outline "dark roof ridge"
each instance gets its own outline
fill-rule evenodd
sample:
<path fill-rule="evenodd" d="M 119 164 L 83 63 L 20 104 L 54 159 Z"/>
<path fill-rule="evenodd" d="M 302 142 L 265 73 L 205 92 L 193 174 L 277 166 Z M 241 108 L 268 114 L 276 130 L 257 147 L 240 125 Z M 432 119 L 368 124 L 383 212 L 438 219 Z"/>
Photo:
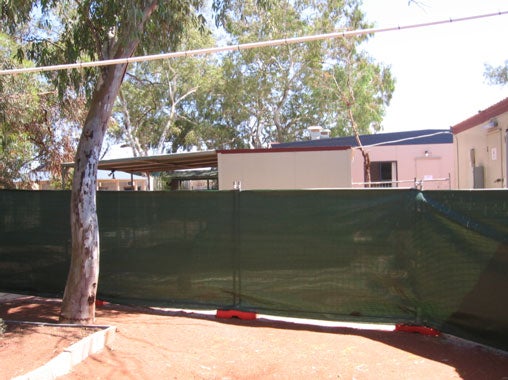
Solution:
<path fill-rule="evenodd" d="M 452 135 L 450 129 L 424 129 L 422 130 L 417 130 L 360 135 L 360 139 L 363 145 L 367 146 L 378 145 L 404 145 L 427 144 L 453 143 Z M 273 144 L 272 146 L 281 148 L 285 147 L 308 146 L 359 146 L 354 136 L 347 136 L 345 137 L 337 137 L 314 140 L 309 140 L 285 143 Z"/>

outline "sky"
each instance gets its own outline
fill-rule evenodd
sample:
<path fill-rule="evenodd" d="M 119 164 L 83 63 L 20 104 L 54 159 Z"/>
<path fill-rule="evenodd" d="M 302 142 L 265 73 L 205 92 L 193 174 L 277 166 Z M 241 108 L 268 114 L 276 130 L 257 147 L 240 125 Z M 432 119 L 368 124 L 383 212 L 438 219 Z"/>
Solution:
<path fill-rule="evenodd" d="M 424 129 L 446 129 L 474 115 L 478 112 L 508 97 L 508 85 L 496 86 L 487 84 L 484 77 L 485 65 L 500 66 L 508 59 L 508 14 L 470 21 L 453 22 L 442 25 L 406 30 L 377 33 L 368 42 L 364 48 L 377 62 L 389 65 L 396 80 L 395 91 L 382 123 L 383 132 L 391 132 Z M 499 12 L 508 11 L 508 0 L 418 0 L 418 4 L 408 5 L 408 0 L 363 0 L 362 8 L 368 21 L 374 24 L 375 28 L 402 26 Z"/>

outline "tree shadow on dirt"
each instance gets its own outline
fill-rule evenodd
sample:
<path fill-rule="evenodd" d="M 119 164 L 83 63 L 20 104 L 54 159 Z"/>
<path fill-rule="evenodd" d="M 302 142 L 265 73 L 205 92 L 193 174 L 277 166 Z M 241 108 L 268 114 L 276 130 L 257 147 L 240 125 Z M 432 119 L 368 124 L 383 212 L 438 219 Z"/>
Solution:
<path fill-rule="evenodd" d="M 287 322 L 264 320 L 253 320 L 247 321 L 233 318 L 231 319 L 216 319 L 216 322 L 242 326 L 298 330 L 302 330 L 319 333 L 357 336 L 382 343 L 421 357 L 453 367 L 462 379 L 508 379 L 508 352 L 498 350 L 454 337 L 449 335 L 429 336 L 413 333 L 394 331 L 365 330 L 339 327 L 327 327 Z"/>
<path fill-rule="evenodd" d="M 136 314 L 150 314 L 164 316 L 210 320 L 219 323 L 256 328 L 268 328 L 306 331 L 319 333 L 357 336 L 379 342 L 415 355 L 424 358 L 453 367 L 462 379 L 508 379 L 508 352 L 498 350 L 472 342 L 466 341 L 449 335 L 429 336 L 413 333 L 394 331 L 365 330 L 339 327 L 327 327 L 315 325 L 280 321 L 274 321 L 267 319 L 244 320 L 236 318 L 227 319 L 216 318 L 215 314 L 211 315 L 175 310 L 154 309 L 149 307 L 117 305 L 107 305 L 97 310 L 98 317 L 103 313 L 113 320 L 116 314 L 124 320 L 126 313 L 131 314 L 134 321 Z"/>
<path fill-rule="evenodd" d="M 329 327 L 280 321 L 274 321 L 266 319 L 244 320 L 235 318 L 227 319 L 218 318 L 214 315 L 208 315 L 190 312 L 149 308 L 149 307 L 108 304 L 97 308 L 96 316 L 99 320 L 103 317 L 113 322 L 116 316 L 124 323 L 129 323 L 130 318 L 136 324 L 136 316 L 140 314 L 149 314 L 161 316 L 189 318 L 214 321 L 218 323 L 255 328 L 267 328 L 308 331 L 318 333 L 357 336 L 384 344 L 404 351 L 420 357 L 454 367 L 458 375 L 463 379 L 508 379 L 508 352 L 496 350 L 477 344 L 446 335 L 436 337 L 406 332 L 366 330 L 338 327 Z M 29 321 L 36 322 L 57 323 L 61 304 L 59 300 L 43 300 L 31 297 L 20 300 L 0 303 L 0 318 L 7 320 Z"/>
<path fill-rule="evenodd" d="M 165 316 L 210 320 L 218 323 L 255 328 L 268 328 L 306 331 L 319 333 L 356 336 L 375 341 L 399 349 L 417 356 L 453 367 L 462 379 L 508 379 L 508 352 L 497 350 L 472 342 L 467 341 L 448 335 L 442 335 L 437 337 L 405 332 L 368 330 L 338 327 L 327 327 L 315 325 L 280 321 L 274 321 L 266 319 L 244 320 L 236 318 L 226 319 L 218 318 L 214 315 L 210 315 L 181 311 L 157 309 L 147 307 L 133 306 L 107 305 L 103 308 L 99 308 L 97 312 L 99 316 L 104 313 L 112 320 L 117 315 L 123 319 L 126 313 L 131 314 L 134 320 L 136 314 L 151 314 Z"/>
<path fill-rule="evenodd" d="M 25 321 L 47 323 L 57 323 L 61 304 L 59 300 L 39 300 L 35 297 L 26 296 L 18 299 L 5 302 L 0 302 L 0 318 L 7 321 Z"/>

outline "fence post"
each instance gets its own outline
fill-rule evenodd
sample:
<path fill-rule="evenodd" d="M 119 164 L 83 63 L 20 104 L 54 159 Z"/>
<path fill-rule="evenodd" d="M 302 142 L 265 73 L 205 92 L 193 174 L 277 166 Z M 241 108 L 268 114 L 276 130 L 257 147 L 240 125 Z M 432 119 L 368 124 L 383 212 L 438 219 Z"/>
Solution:
<path fill-rule="evenodd" d="M 233 306 L 236 308 L 240 306 L 241 302 L 241 268 L 240 245 L 240 195 L 241 191 L 236 185 L 233 191 L 233 211 L 232 220 L 233 226 L 232 230 L 233 234 L 233 250 L 232 254 L 233 268 Z"/>

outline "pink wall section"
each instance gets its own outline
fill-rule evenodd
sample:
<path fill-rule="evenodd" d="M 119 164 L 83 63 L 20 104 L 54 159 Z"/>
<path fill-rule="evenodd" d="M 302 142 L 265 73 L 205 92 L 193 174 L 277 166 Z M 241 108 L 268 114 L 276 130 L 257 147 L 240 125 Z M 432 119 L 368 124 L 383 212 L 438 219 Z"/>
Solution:
<path fill-rule="evenodd" d="M 382 161 L 397 161 L 397 180 L 409 182 L 399 183 L 397 187 L 413 187 L 415 177 L 419 180 L 424 179 L 423 188 L 427 190 L 436 189 L 456 189 L 457 187 L 454 173 L 455 157 L 453 144 L 427 144 L 423 145 L 372 146 L 365 149 L 369 152 L 371 162 Z M 364 182 L 363 169 L 363 158 L 359 148 L 354 148 L 352 162 L 352 183 Z M 451 181 L 432 181 L 429 179 L 449 178 L 450 175 Z M 353 185 L 353 187 L 364 187 L 361 185 Z M 428 154 L 424 155 L 427 150 Z"/>

